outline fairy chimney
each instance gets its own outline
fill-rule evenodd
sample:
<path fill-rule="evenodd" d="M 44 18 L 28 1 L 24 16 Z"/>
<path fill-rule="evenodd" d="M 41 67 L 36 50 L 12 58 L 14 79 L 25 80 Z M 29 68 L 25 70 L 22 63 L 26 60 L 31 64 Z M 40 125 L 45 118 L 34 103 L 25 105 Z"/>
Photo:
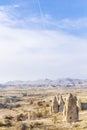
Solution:
<path fill-rule="evenodd" d="M 55 96 L 52 102 L 51 112 L 53 113 L 57 113 L 58 111 L 58 102 L 56 96 Z"/>
<path fill-rule="evenodd" d="M 79 111 L 77 105 L 77 100 L 76 96 L 74 96 L 71 94 L 69 94 L 67 99 L 66 100 L 63 113 L 64 119 L 64 121 L 69 122 L 74 122 L 78 121 L 78 117 Z"/>
<path fill-rule="evenodd" d="M 82 106 L 81 101 L 79 98 L 77 101 L 77 105 L 80 111 L 82 110 Z"/>
<path fill-rule="evenodd" d="M 63 112 L 64 104 L 64 102 L 62 96 L 58 96 L 58 110 L 59 112 Z"/>

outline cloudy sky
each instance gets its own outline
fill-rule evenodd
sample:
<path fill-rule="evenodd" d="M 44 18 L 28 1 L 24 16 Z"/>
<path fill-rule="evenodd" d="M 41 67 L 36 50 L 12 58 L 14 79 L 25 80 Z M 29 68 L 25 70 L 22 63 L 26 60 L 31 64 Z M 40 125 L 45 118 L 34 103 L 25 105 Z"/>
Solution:
<path fill-rule="evenodd" d="M 52 79 L 65 78 L 69 77 L 70 78 L 78 78 L 87 79 L 87 0 L 51 0 L 0 0 L 0 82 L 5 82 L 9 80 L 33 80 L 49 78 Z"/>

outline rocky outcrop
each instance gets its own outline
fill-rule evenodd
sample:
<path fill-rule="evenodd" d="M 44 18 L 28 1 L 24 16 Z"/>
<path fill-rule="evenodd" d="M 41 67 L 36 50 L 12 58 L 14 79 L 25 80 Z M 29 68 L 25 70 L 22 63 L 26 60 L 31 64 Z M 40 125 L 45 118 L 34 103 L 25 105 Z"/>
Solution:
<path fill-rule="evenodd" d="M 80 112 L 82 110 L 82 106 L 81 101 L 80 99 L 77 99 L 77 105 Z"/>
<path fill-rule="evenodd" d="M 64 106 L 64 102 L 62 96 L 58 96 L 57 100 L 58 98 L 58 110 L 59 112 L 63 112 Z"/>
<path fill-rule="evenodd" d="M 53 113 L 57 113 L 58 111 L 58 102 L 56 96 L 55 96 L 52 102 L 51 111 Z"/>
<path fill-rule="evenodd" d="M 67 99 L 66 100 L 63 112 L 64 121 L 69 122 L 74 122 L 78 121 L 78 120 L 79 116 L 78 118 L 79 110 L 77 106 L 77 100 L 76 96 L 74 96 L 71 94 L 69 94 Z"/>

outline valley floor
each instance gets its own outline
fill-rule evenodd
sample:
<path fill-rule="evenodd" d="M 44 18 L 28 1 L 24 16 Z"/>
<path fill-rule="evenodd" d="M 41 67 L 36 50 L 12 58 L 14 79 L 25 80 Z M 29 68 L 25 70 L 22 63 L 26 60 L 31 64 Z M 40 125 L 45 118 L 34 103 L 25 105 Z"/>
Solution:
<path fill-rule="evenodd" d="M 81 110 L 79 113 L 79 121 L 75 123 L 67 123 L 63 121 L 63 114 L 62 112 L 56 113 L 58 114 L 51 113 L 51 106 L 53 97 L 57 95 L 62 95 L 64 100 L 64 98 L 66 98 L 68 93 L 72 93 L 82 100 L 80 101 L 87 104 L 87 89 L 76 88 L 25 88 L 27 87 L 18 89 L 20 88 L 19 87 L 15 89 L 14 87 L 9 87 L 1 91 L 0 92 L 0 130 L 22 130 L 22 126 L 24 123 L 27 127 L 27 130 L 87 130 L 87 110 Z M 2 106 L 2 104 L 5 104 L 5 106 Z M 14 99 L 16 100 L 13 100 Z"/>

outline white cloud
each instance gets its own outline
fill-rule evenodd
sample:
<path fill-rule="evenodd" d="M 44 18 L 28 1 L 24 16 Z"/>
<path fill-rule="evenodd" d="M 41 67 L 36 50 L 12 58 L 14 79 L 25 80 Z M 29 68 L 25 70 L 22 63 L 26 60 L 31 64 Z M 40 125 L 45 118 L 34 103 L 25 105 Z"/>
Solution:
<path fill-rule="evenodd" d="M 37 30 L 39 31 L 31 30 L 19 29 L 15 29 L 8 27 L 2 27 L 4 26 L 0 27 L 0 66 L 1 64 L 0 73 L 1 81 L 5 80 L 20 79 L 24 80 L 33 79 L 44 78 L 49 77 L 47 78 L 67 77 L 69 76 L 74 77 L 81 77 L 86 77 L 87 72 L 86 71 L 86 66 L 83 64 L 87 64 L 86 60 L 87 54 L 87 39 L 83 39 L 73 36 L 56 31 L 45 31 Z M 79 70 L 80 72 L 83 75 L 79 75 Z"/>
<path fill-rule="evenodd" d="M 81 29 L 86 27 L 87 29 L 87 18 L 81 18 L 75 19 L 71 19 L 65 18 L 67 19 L 63 19 L 55 23 L 55 25 L 59 27 L 59 28 L 70 29 Z"/>
<path fill-rule="evenodd" d="M 23 24 L 24 21 L 16 20 L 18 19 L 14 18 L 15 20 L 13 21 L 8 12 L 10 11 L 5 11 L 3 7 L 1 10 L 0 8 L 0 78 L 1 82 L 2 81 L 19 79 L 24 80 L 32 79 L 45 78 L 52 78 L 69 77 L 77 78 L 81 77 L 82 78 L 86 78 L 87 73 L 86 69 L 87 63 L 87 39 L 83 39 L 83 38 L 64 33 L 65 32 L 60 32 L 59 30 L 55 31 L 56 30 L 38 30 L 40 29 L 34 30 L 20 28 L 16 28 L 18 27 L 13 28 L 9 25 L 16 25 L 20 23 L 20 22 Z M 68 20 L 63 20 L 63 22 L 59 22 L 58 26 L 62 26 L 66 28 L 71 27 L 80 25 L 81 28 L 82 24 L 81 20 L 78 22 L 75 21 L 74 23 Z M 44 20 L 47 20 L 43 22 L 51 25 L 50 21 L 49 23 L 50 16 L 46 15 Z M 32 22 L 40 23 L 40 21 L 38 21 L 38 17 L 34 18 L 33 16 L 30 20 Z M 86 25 L 87 24 L 83 25 L 86 26 Z M 74 24 L 73 26 L 71 25 Z"/>
<path fill-rule="evenodd" d="M 18 4 L 14 4 L 13 7 L 15 8 L 19 8 L 21 6 Z"/>
<path fill-rule="evenodd" d="M 62 29 L 69 30 L 67 29 L 72 30 L 76 30 L 83 29 L 87 28 L 87 17 L 83 17 L 75 19 L 71 19 L 67 18 L 56 20 L 49 14 L 43 14 L 42 16 L 38 15 L 38 13 L 34 15 L 35 14 L 28 14 L 28 16 L 24 15 L 26 16 L 23 17 L 19 19 L 18 17 L 20 16 L 20 17 L 23 15 L 15 9 L 20 8 L 20 4 L 12 4 L 14 5 L 0 6 L 0 24 L 2 25 L 17 27 L 21 27 L 30 29 L 32 25 L 33 30 L 36 26 L 36 30 L 37 28 L 40 29 L 41 29 L 41 27 L 45 29 L 49 27 L 50 28 L 56 28 L 56 30 Z"/>

